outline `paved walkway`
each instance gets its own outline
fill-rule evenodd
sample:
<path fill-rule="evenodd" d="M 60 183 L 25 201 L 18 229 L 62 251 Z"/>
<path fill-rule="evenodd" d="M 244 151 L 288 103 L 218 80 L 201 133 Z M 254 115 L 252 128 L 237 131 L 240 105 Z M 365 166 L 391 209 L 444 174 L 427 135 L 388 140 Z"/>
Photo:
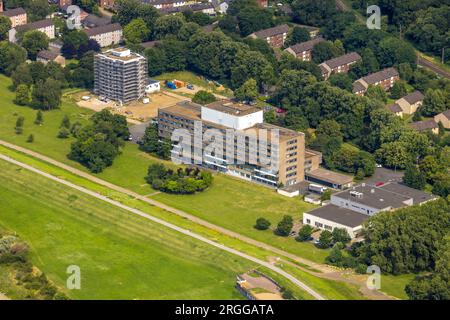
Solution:
<path fill-rule="evenodd" d="M 324 300 L 326 299 L 314 290 L 285 271 L 267 262 L 213 241 L 200 235 L 167 222 L 138 210 L 125 205 L 100 194 L 87 189 L 37 169 L 33 167 L 13 159 L 4 155 L 0 154 L 0 159 L 16 165 L 69 187 L 120 208 L 164 226 L 178 232 L 203 242 L 227 252 L 258 264 L 271 270 L 286 278 L 318 300 Z"/>

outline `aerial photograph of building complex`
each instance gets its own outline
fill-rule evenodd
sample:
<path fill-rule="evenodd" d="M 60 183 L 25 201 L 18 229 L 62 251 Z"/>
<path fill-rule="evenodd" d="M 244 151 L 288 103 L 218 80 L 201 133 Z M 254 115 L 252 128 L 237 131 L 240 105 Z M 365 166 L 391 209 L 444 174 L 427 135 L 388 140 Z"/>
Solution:
<path fill-rule="evenodd" d="M 450 1 L 427 0 L 0 0 L 0 310 L 16 300 L 121 300 L 173 301 L 163 312 L 182 318 L 190 316 L 273 315 L 313 300 L 450 300 Z M 226 301 L 220 306 L 210 307 L 211 301 Z"/>

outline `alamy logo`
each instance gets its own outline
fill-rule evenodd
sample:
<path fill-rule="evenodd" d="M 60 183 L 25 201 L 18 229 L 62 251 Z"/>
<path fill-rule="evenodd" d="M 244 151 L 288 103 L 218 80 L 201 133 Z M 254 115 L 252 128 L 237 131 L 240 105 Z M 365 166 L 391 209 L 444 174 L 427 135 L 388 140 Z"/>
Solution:
<path fill-rule="evenodd" d="M 379 6 L 375 5 L 371 5 L 367 7 L 367 14 L 371 14 L 367 19 L 366 24 L 368 29 L 381 29 L 381 10 Z"/>
<path fill-rule="evenodd" d="M 66 273 L 70 275 L 67 279 L 66 283 L 66 287 L 70 290 L 80 290 L 81 288 L 81 271 L 79 266 L 75 265 L 71 265 L 67 267 Z"/>
<path fill-rule="evenodd" d="M 70 30 L 77 29 L 81 27 L 81 22 L 80 17 L 81 9 L 77 6 L 75 5 L 71 5 L 67 7 L 66 11 L 69 16 L 66 21 L 67 28 Z"/>
<path fill-rule="evenodd" d="M 379 266 L 375 265 L 371 265 L 370 267 L 369 265 L 366 271 L 368 274 L 372 274 L 367 278 L 367 280 L 366 284 L 368 289 L 373 290 L 379 290 L 381 287 L 381 271 Z"/>

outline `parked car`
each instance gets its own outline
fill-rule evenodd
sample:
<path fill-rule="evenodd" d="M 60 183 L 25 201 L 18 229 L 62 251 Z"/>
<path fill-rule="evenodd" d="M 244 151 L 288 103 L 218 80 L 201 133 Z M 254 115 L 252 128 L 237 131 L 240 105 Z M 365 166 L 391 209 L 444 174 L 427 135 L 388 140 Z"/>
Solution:
<path fill-rule="evenodd" d="M 192 90 L 194 90 L 194 86 L 192 84 L 188 84 L 187 87 L 187 89 Z"/>

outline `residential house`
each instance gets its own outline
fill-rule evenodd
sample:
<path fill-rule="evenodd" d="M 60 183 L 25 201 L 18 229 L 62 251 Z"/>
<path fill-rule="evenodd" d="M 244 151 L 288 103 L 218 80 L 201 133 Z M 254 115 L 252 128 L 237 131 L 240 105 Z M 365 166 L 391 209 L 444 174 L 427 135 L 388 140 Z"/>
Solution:
<path fill-rule="evenodd" d="M 267 42 L 270 46 L 279 48 L 283 46 L 287 36 L 289 30 L 289 26 L 286 24 L 282 24 L 284 25 L 279 25 L 275 27 L 262 30 L 256 32 L 251 34 L 249 37 L 262 39 L 267 41 Z"/>
<path fill-rule="evenodd" d="M 439 114 L 434 117 L 434 121 L 437 123 L 442 123 L 443 127 L 446 129 L 450 129 L 450 109 L 447 110 Z"/>
<path fill-rule="evenodd" d="M 330 77 L 332 73 L 348 73 L 350 66 L 356 63 L 361 60 L 361 56 L 355 52 L 349 53 L 336 58 L 328 60 L 320 64 L 319 66 L 322 72 L 322 77 L 326 80 Z"/>
<path fill-rule="evenodd" d="M 90 39 L 96 40 L 101 48 L 106 47 L 118 44 L 122 41 L 122 29 L 121 25 L 117 23 L 112 23 L 114 24 L 110 24 L 90 29 L 85 29 L 84 31 Z"/>
<path fill-rule="evenodd" d="M 43 19 L 45 20 L 41 20 L 23 25 L 21 25 L 11 29 L 9 32 L 9 41 L 15 43 L 17 42 L 17 38 L 16 36 L 18 32 L 24 32 L 28 31 L 35 30 L 42 32 L 47 35 L 48 39 L 54 39 L 55 37 L 55 26 L 52 20 L 50 19 Z"/>
<path fill-rule="evenodd" d="M 400 80 L 398 70 L 392 67 L 390 68 L 384 69 L 378 72 L 370 74 L 357 80 L 353 84 L 353 93 L 360 95 L 364 95 L 367 90 L 369 85 L 380 86 L 387 92 L 394 84 L 399 78 Z"/>
<path fill-rule="evenodd" d="M 430 119 L 428 120 L 420 121 L 411 123 L 410 126 L 415 130 L 419 132 L 423 132 L 430 131 L 434 134 L 438 134 L 439 132 L 439 127 L 437 123 L 436 123 L 434 119 Z"/>
<path fill-rule="evenodd" d="M 213 0 L 211 1 L 215 7 L 216 11 L 220 13 L 221 14 L 226 14 L 230 3 L 231 3 L 232 0 L 227 0 L 223 1 L 219 0 Z"/>
<path fill-rule="evenodd" d="M 11 27 L 14 28 L 18 26 L 24 25 L 27 24 L 27 15 L 26 11 L 22 8 L 16 8 L 10 10 L 4 11 L 0 11 L 0 16 L 4 16 L 9 18 L 11 22 Z M 0 0 L 0 4 L 3 5 L 3 4 Z"/>
<path fill-rule="evenodd" d="M 403 117 L 403 111 L 399 104 L 395 103 L 387 106 L 385 107 L 391 112 L 395 114 L 396 116 Z"/>
<path fill-rule="evenodd" d="M 350 189 L 336 193 L 331 195 L 330 204 L 324 206 L 304 213 L 303 216 L 303 224 L 307 224 L 319 229 L 331 231 L 336 228 L 345 228 L 352 238 L 356 237 L 361 231 L 363 223 L 371 216 L 384 211 L 392 211 L 414 205 L 426 203 L 438 198 L 422 191 L 414 189 L 398 183 L 387 183 L 380 186 L 374 186 L 363 183 Z"/>
<path fill-rule="evenodd" d="M 398 104 L 402 110 L 402 113 L 408 115 L 415 113 L 417 109 L 421 106 L 423 102 L 424 96 L 421 92 L 417 90 L 401 98 L 396 101 L 396 104 Z"/>
<path fill-rule="evenodd" d="M 57 52 L 49 50 L 43 50 L 37 53 L 36 61 L 46 64 L 51 61 L 61 65 L 61 66 L 65 66 L 65 58 Z"/>
<path fill-rule="evenodd" d="M 191 0 L 142 0 L 143 3 L 145 3 L 149 4 L 153 6 L 157 9 L 165 9 L 175 7 L 180 7 L 184 6 L 198 2 L 199 1 Z"/>
<path fill-rule="evenodd" d="M 290 48 L 285 49 L 285 51 L 291 54 L 295 57 L 300 59 L 303 61 L 311 61 L 312 57 L 312 51 L 315 45 L 325 40 L 321 37 L 317 37 L 317 38 L 288 47 Z"/>

